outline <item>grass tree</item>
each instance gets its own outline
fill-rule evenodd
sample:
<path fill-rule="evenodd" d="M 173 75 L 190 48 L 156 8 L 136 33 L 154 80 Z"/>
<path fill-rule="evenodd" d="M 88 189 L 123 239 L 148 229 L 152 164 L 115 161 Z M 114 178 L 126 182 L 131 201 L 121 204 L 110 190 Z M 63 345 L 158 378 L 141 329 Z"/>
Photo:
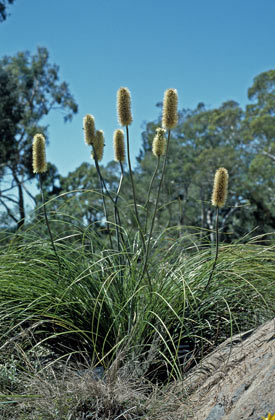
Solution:
<path fill-rule="evenodd" d="M 216 252 L 215 257 L 208 281 L 205 287 L 205 291 L 207 289 L 211 281 L 216 265 L 218 257 L 219 245 L 219 236 L 218 225 L 219 209 L 223 207 L 226 201 L 228 189 L 228 171 L 224 168 L 220 168 L 216 171 L 215 175 L 212 196 L 212 205 L 216 207 Z"/>
<path fill-rule="evenodd" d="M 175 89 L 165 91 L 162 124 L 156 131 L 152 149 L 157 161 L 148 189 L 144 220 L 139 218 L 142 206 L 138 207 L 135 181 L 131 174 L 128 125 L 132 122 L 129 90 L 121 87 L 118 99 L 118 111 L 121 124 L 126 127 L 126 148 L 124 142 L 124 133 L 121 129 L 115 130 L 113 138 L 115 158 L 120 167 L 120 176 L 114 189 L 109 191 L 99 163 L 103 155 L 104 133 L 96 130 L 94 116 L 89 114 L 84 117 L 85 142 L 90 146 L 100 184 L 100 206 L 104 207 L 106 226 L 112 226 L 112 214 L 106 204 L 112 206 L 115 229 L 109 229 L 110 244 L 90 223 L 81 225 L 81 220 L 64 221 L 62 211 L 56 211 L 56 219 L 60 218 L 60 232 L 58 254 L 49 223 L 41 178 L 40 183 L 45 219 L 56 259 L 62 254 L 62 267 L 64 274 L 56 284 L 56 260 L 48 258 L 49 247 L 37 245 L 40 234 L 35 224 L 27 231 L 20 233 L 24 238 L 24 247 L 2 247 L 0 256 L 0 316 L 3 320 L 0 329 L 3 346 L 16 336 L 20 337 L 22 327 L 27 329 L 35 348 L 48 345 L 61 357 L 87 359 L 90 365 L 102 368 L 105 372 L 117 363 L 140 378 L 160 378 L 159 372 L 165 370 L 165 380 L 179 378 L 206 353 L 230 335 L 243 328 L 248 329 L 271 317 L 274 298 L 274 247 L 260 247 L 256 239 L 246 244 L 223 244 L 223 252 L 218 256 L 219 249 L 218 224 L 219 209 L 224 206 L 227 194 L 228 172 L 221 166 L 216 173 L 211 201 L 216 210 L 216 255 L 209 275 L 209 258 L 211 254 L 211 247 L 199 249 L 188 236 L 169 241 L 169 235 L 177 226 L 164 229 L 156 235 L 157 214 L 160 210 L 160 196 L 165 174 L 171 131 L 177 124 L 177 93 Z M 121 192 L 124 175 L 125 154 L 128 158 L 131 194 L 135 203 L 128 205 L 136 216 L 137 225 L 126 225 L 127 218 L 120 220 L 120 210 L 124 210 Z M 40 177 L 47 169 L 44 137 L 38 133 L 33 140 L 33 169 Z M 86 193 L 90 197 L 91 190 L 87 183 L 84 189 L 62 194 L 57 200 L 67 200 L 73 209 L 73 200 Z M 147 207 L 157 178 L 158 180 L 152 214 Z M 188 345 L 188 355 L 179 352 Z M 190 239 L 190 246 L 186 249 L 186 244 Z M 103 213 L 100 208 L 101 221 Z"/>
<path fill-rule="evenodd" d="M 50 225 L 48 218 L 44 193 L 43 188 L 42 176 L 41 174 L 46 172 L 47 170 L 46 152 L 45 147 L 45 137 L 41 134 L 35 134 L 33 141 L 32 149 L 33 161 L 33 173 L 38 174 L 42 201 L 45 220 L 49 235 L 52 247 L 54 253 L 60 269 L 61 265 L 60 260 L 56 248 L 51 230 Z"/>

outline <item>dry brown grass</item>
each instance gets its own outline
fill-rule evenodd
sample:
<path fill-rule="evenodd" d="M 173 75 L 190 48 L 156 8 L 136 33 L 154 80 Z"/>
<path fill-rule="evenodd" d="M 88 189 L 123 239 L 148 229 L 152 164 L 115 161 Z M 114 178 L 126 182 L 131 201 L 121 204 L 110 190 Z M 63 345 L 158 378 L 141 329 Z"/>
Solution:
<path fill-rule="evenodd" d="M 27 355 L 17 350 L 17 354 L 13 360 L 13 373 L 2 387 L 0 397 L 0 417 L 4 420 L 10 419 L 29 420 L 82 420 L 86 419 L 111 420 L 132 420 L 136 419 L 157 420 L 180 420 L 177 413 L 185 398 L 184 393 L 179 387 L 175 388 L 172 384 L 164 386 L 153 384 L 143 378 L 137 378 L 134 371 L 130 369 L 118 367 L 119 363 L 115 363 L 105 372 L 103 377 L 99 378 L 92 367 L 73 364 L 68 360 L 55 360 L 45 350 Z M 6 355 L 6 365 L 7 370 L 11 369 Z M 0 371 L 0 385 L 1 383 L 1 369 Z"/>

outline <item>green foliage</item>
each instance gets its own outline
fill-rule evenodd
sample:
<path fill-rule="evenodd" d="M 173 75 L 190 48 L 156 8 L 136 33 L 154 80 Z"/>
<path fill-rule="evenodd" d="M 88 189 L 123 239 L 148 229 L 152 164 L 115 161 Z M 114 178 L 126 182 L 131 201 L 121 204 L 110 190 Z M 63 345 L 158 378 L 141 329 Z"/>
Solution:
<path fill-rule="evenodd" d="M 14 3 L 14 0 L 4 0 L 0 1 L 0 23 L 6 20 L 7 16 L 7 6 Z"/>
<path fill-rule="evenodd" d="M 0 130 L 5 130 L 4 142 L 1 146 L 1 170 L 0 174 L 9 185 L 4 191 L 8 192 L 0 197 L 9 217 L 20 227 L 24 223 L 25 211 L 23 189 L 27 189 L 25 183 L 34 176 L 32 172 L 32 138 L 38 132 L 46 135 L 47 127 L 41 125 L 41 119 L 55 107 L 64 111 L 64 121 L 71 121 L 73 114 L 77 112 L 77 106 L 65 82 L 60 83 L 58 74 L 59 68 L 49 63 L 49 55 L 46 48 L 39 47 L 36 54 L 32 55 L 28 52 L 20 52 L 14 56 L 5 56 L 0 61 L 0 90 L 5 92 L 3 97 L 1 94 L 0 107 L 1 111 Z M 14 199 L 14 188 L 17 188 L 17 197 Z M 17 204 L 17 210 L 10 207 Z"/>
<path fill-rule="evenodd" d="M 9 72 L 1 68 L 0 71 L 0 95 L 1 99 L 0 104 L 0 113 L 1 117 L 0 122 L 0 134 L 1 138 L 0 151 L 0 155 L 1 175 L 3 175 L 4 168 L 5 162 L 11 158 L 11 154 L 15 152 L 13 145 L 14 141 L 14 137 L 16 134 L 16 126 L 20 121 L 22 117 L 23 113 L 23 107 L 19 100 L 19 94 L 15 83 Z"/>
<path fill-rule="evenodd" d="M 19 377 L 18 361 L 15 359 L 13 355 L 12 355 L 10 359 L 4 363 L 0 363 L 0 391 L 2 392 L 7 390 L 7 389 L 12 392 L 13 392 L 17 389 L 20 382 Z"/>
<path fill-rule="evenodd" d="M 162 204 L 162 214 L 158 214 L 164 218 L 158 222 L 162 225 L 166 220 L 166 225 L 171 226 L 178 225 L 184 234 L 188 230 L 188 226 L 197 226 L 203 229 L 212 229 L 214 213 L 210 204 L 210 200 L 215 170 L 219 167 L 226 167 L 230 174 L 230 182 L 242 189 L 241 179 L 243 174 L 248 166 L 248 159 L 244 150 L 241 132 L 241 124 L 243 117 L 243 112 L 235 102 L 231 101 L 223 104 L 220 109 L 206 110 L 202 103 L 194 111 L 186 110 L 181 111 L 178 128 L 173 132 L 168 160 L 166 179 L 161 200 Z M 150 171 L 151 161 L 152 163 L 150 148 L 154 129 L 158 124 L 149 123 L 143 135 L 143 151 L 140 156 L 138 172 L 145 189 Z M 229 206 L 221 212 L 222 221 L 228 219 L 232 212 L 232 208 L 240 205 L 243 201 L 241 190 L 238 197 L 230 195 Z M 244 153 L 240 160 L 240 151 Z"/>
<path fill-rule="evenodd" d="M 87 359 L 95 365 L 109 366 L 119 354 L 123 354 L 124 363 L 132 361 L 132 370 L 139 361 L 139 375 L 148 374 L 154 367 L 159 371 L 166 365 L 172 377 L 181 375 L 177 360 L 179 345 L 187 342 L 190 346 L 190 356 L 197 359 L 209 351 L 232 333 L 252 328 L 272 316 L 274 297 L 274 249 L 253 242 L 245 244 L 222 246 L 215 274 L 208 292 L 204 295 L 204 287 L 211 269 L 210 250 L 206 251 L 183 253 L 183 241 L 171 242 L 168 248 L 164 235 L 154 245 L 154 249 L 149 261 L 148 270 L 152 279 L 152 293 L 149 292 L 147 279 L 139 281 L 141 268 L 135 243 L 129 253 L 130 263 L 122 266 L 118 255 L 101 245 L 97 233 L 90 229 L 82 232 L 71 224 L 71 235 L 58 238 L 56 246 L 63 265 L 61 274 L 49 242 L 42 238 L 39 223 L 21 237 L 13 238 L 9 246 L 1 250 L 0 288 L 1 346 L 17 343 L 25 351 L 42 344 L 62 356 L 70 354 L 72 358 Z M 69 228 L 63 223 L 65 233 Z"/>
<path fill-rule="evenodd" d="M 239 238 L 256 227 L 259 234 L 275 231 L 274 214 L 275 151 L 274 147 L 275 107 L 275 84 L 274 69 L 256 77 L 252 86 L 248 91 L 248 97 L 255 102 L 247 106 L 245 112 L 235 101 L 228 101 L 215 109 L 208 109 L 201 103 L 193 110 L 181 110 L 179 118 L 179 124 L 173 132 L 167 167 L 166 179 L 162 192 L 160 210 L 158 214 L 158 227 L 179 225 L 179 233 L 185 234 L 196 226 L 201 228 L 201 242 L 208 231 L 207 238 L 213 241 L 214 211 L 210 203 L 211 191 L 215 170 L 219 167 L 226 167 L 229 173 L 229 187 L 228 204 L 220 213 L 220 232 L 223 240 L 228 241 Z M 145 197 L 152 170 L 151 146 L 155 130 L 160 123 L 161 117 L 157 121 L 147 123 L 143 136 L 142 149 L 139 156 L 137 169 L 139 198 Z"/>
<path fill-rule="evenodd" d="M 267 173 L 262 162 L 267 156 L 261 153 L 259 134 L 253 133 L 246 113 L 234 101 L 229 101 L 210 111 L 201 104 L 194 110 L 180 111 L 178 128 L 167 134 L 170 144 L 166 172 L 163 157 L 155 158 L 151 152 L 152 141 L 160 121 L 148 123 L 147 129 L 143 134 L 143 147 L 138 160 L 138 166 L 131 176 L 120 163 L 111 163 L 105 167 L 99 166 L 95 155 L 95 166 L 84 163 L 66 177 L 59 176 L 56 168 L 50 164 L 51 179 L 44 179 L 47 202 L 41 205 L 41 196 L 29 225 L 21 231 L 4 235 L 3 245 L 0 250 L 0 349 L 18 348 L 28 357 L 33 351 L 48 348 L 56 361 L 86 362 L 93 367 L 100 367 L 106 374 L 120 363 L 127 374 L 143 380 L 168 381 L 182 376 L 227 337 L 235 333 L 253 328 L 274 316 L 274 255 L 273 211 L 268 199 L 272 200 L 272 191 L 263 192 L 263 185 L 272 188 L 272 159 Z M 221 209 L 219 223 L 222 239 L 213 271 L 214 212 L 210 204 L 213 175 L 218 167 L 226 167 L 229 173 L 229 203 Z M 247 228 L 255 228 L 255 219 L 268 229 L 268 233 L 249 239 Z M 66 399 L 63 405 L 56 400 L 54 415 L 65 416 L 71 403 Z M 49 240 L 42 214 L 43 206 L 47 207 L 54 245 Z M 240 211 L 243 205 L 248 205 L 249 218 Z M 128 145 L 129 133 L 127 125 L 126 130 Z"/>

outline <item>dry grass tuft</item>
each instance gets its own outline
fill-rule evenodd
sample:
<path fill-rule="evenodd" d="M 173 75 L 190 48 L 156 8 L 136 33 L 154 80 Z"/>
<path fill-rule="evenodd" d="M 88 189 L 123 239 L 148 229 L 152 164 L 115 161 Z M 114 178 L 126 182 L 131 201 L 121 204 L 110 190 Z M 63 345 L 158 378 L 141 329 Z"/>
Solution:
<path fill-rule="evenodd" d="M 177 411 L 182 404 L 180 393 L 175 391 L 171 385 L 162 386 L 154 385 L 143 378 L 137 380 L 134 374 L 128 377 L 125 368 L 121 369 L 118 368 L 119 363 L 114 363 L 104 375 L 100 377 L 95 369 L 87 366 L 79 366 L 73 365 L 68 361 L 52 360 L 51 354 L 46 356 L 46 350 L 43 356 L 40 348 L 36 354 L 22 355 L 21 360 L 17 360 L 18 369 L 16 373 L 18 384 L 17 392 L 13 394 L 10 388 L 1 388 L 2 394 L 0 398 L 0 416 L 2 420 L 12 419 L 33 420 L 82 420 L 86 419 L 123 420 L 145 419 L 152 420 L 178 420 Z M 44 366 L 42 361 L 47 362 Z"/>

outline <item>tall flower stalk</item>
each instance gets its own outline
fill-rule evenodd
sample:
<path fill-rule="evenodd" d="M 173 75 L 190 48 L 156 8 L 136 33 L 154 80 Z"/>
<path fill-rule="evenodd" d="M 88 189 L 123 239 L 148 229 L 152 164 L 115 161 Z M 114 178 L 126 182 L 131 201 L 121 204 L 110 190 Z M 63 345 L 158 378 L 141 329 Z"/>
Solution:
<path fill-rule="evenodd" d="M 168 131 L 168 136 L 166 150 L 164 157 L 160 180 L 157 193 L 157 196 L 154 209 L 147 246 L 146 255 L 143 268 L 142 275 L 143 276 L 147 266 L 150 249 L 150 244 L 151 238 L 153 231 L 158 207 L 160 195 L 161 188 L 163 183 L 166 166 L 171 134 L 171 130 L 177 125 L 178 119 L 177 109 L 178 105 L 178 97 L 176 89 L 169 89 L 165 91 L 164 98 L 162 120 L 162 125 L 163 129 Z M 159 130 L 155 139 L 155 146 L 153 142 L 153 152 L 159 159 L 162 154 L 165 150 L 165 145 L 166 143 L 163 138 L 164 136 L 164 131 Z"/>
<path fill-rule="evenodd" d="M 144 206 L 146 210 L 146 217 L 145 232 L 147 232 L 147 225 L 149 214 L 149 210 L 148 206 L 150 199 L 151 192 L 154 181 L 158 172 L 159 167 L 160 163 L 161 157 L 165 155 L 166 151 L 167 142 L 166 141 L 165 134 L 166 130 L 160 127 L 156 129 L 156 134 L 153 140 L 152 145 L 152 151 L 153 155 L 157 158 L 157 164 L 150 182 L 146 202 Z"/>
<path fill-rule="evenodd" d="M 101 194 L 102 198 L 103 206 L 106 222 L 106 227 L 109 238 L 111 248 L 113 248 L 113 245 L 111 233 L 109 224 L 109 220 L 105 198 L 104 189 L 108 192 L 108 195 L 110 195 L 108 191 L 104 180 L 101 174 L 100 168 L 98 162 L 96 147 L 93 143 L 92 146 L 92 150 L 93 148 L 91 155 L 94 160 L 97 172 L 99 179 Z"/>
<path fill-rule="evenodd" d="M 125 149 L 124 134 L 122 130 L 118 129 L 114 131 L 113 140 L 114 156 L 114 160 L 119 163 L 120 167 L 120 178 L 114 202 L 114 213 L 116 226 L 117 246 L 119 253 L 119 260 L 120 268 L 122 265 L 122 256 L 121 252 L 120 252 L 122 248 L 120 240 L 121 239 L 125 251 L 126 245 L 123 233 L 121 221 L 118 208 L 118 201 L 122 184 L 124 177 L 124 171 L 123 164 L 125 161 Z M 131 266 L 131 262 L 129 257 L 128 252 L 125 252 L 129 267 Z M 120 270 L 120 277 L 122 283 L 123 281 L 123 274 Z"/>
<path fill-rule="evenodd" d="M 143 250 L 143 254 L 146 255 L 146 245 L 143 230 L 140 221 L 138 213 L 137 204 L 135 184 L 134 182 L 131 164 L 130 153 L 129 130 L 129 126 L 133 120 L 131 110 L 131 98 L 130 91 L 125 87 L 121 87 L 117 93 L 117 109 L 118 119 L 121 126 L 126 126 L 126 134 L 127 154 L 127 158 L 128 162 L 130 179 L 132 188 L 134 205 L 135 214 L 142 242 Z M 150 281 L 149 277 L 148 275 L 149 283 Z"/>
<path fill-rule="evenodd" d="M 94 160 L 99 180 L 103 204 L 103 208 L 106 221 L 106 227 L 110 243 L 111 248 L 113 248 L 112 238 L 111 235 L 107 210 L 105 199 L 104 187 L 108 193 L 107 187 L 101 174 L 100 168 L 98 162 L 103 159 L 104 141 L 104 134 L 102 130 L 95 130 L 95 123 L 94 116 L 88 113 L 83 119 L 84 137 L 85 143 L 90 146 L 92 146 L 91 156 Z"/>
<path fill-rule="evenodd" d="M 218 257 L 219 243 L 218 221 L 219 213 L 219 209 L 223 207 L 226 201 L 228 188 L 228 171 L 224 168 L 220 168 L 216 171 L 214 180 L 212 196 L 212 205 L 216 207 L 216 250 L 215 257 L 211 271 L 206 285 L 204 291 L 207 289 L 211 281 L 216 265 Z"/>
<path fill-rule="evenodd" d="M 118 202 L 120 191 L 124 177 L 124 173 L 123 164 L 125 160 L 125 151 L 124 134 L 122 130 L 119 129 L 114 132 L 113 140 L 114 154 L 114 158 L 116 162 L 119 162 L 121 171 L 119 183 L 114 202 L 114 206 L 115 220 L 117 232 L 117 240 L 118 252 L 121 248 L 120 243 L 120 235 L 123 242 L 124 242 L 123 235 L 121 229 L 121 223 L 118 210 Z"/>
<path fill-rule="evenodd" d="M 55 255 L 60 269 L 61 269 L 61 264 L 57 252 L 54 242 L 47 214 L 44 193 L 43 189 L 42 174 L 47 171 L 46 153 L 45 146 L 45 137 L 41 134 L 36 134 L 33 139 L 32 150 L 32 154 L 33 162 L 32 160 L 33 168 L 33 172 L 38 174 L 42 200 L 45 220 L 49 235 L 53 251 Z"/>

